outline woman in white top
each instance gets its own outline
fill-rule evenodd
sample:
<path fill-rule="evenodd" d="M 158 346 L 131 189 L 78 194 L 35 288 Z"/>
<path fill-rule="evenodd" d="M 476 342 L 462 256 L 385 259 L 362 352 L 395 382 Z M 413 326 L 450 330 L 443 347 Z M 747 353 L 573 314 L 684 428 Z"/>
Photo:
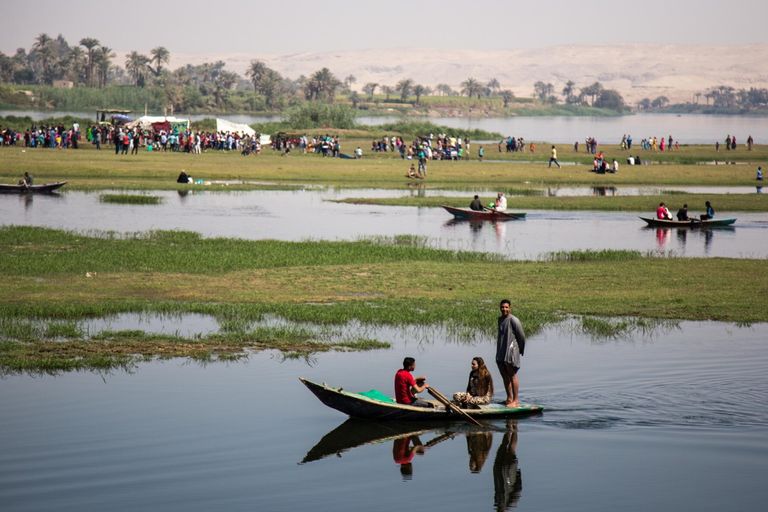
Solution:
<path fill-rule="evenodd" d="M 503 192 L 499 192 L 497 196 L 495 207 L 496 211 L 504 212 L 507 208 L 507 201 L 505 197 Z"/>

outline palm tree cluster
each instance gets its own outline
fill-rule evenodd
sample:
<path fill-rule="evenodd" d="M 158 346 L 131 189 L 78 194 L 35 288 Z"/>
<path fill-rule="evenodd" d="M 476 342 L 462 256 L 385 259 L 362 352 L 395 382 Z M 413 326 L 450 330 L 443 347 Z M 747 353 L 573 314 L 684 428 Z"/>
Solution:
<path fill-rule="evenodd" d="M 688 106 L 697 105 L 703 96 L 706 106 L 727 111 L 747 111 L 768 108 L 768 88 L 744 88 L 737 90 L 733 86 L 719 85 L 703 91 L 696 92 L 693 96 L 694 100 L 693 104 L 683 104 Z M 638 110 L 662 110 L 667 107 L 675 107 L 666 96 L 660 96 L 654 99 L 644 98 L 637 103 Z"/>
<path fill-rule="evenodd" d="M 11 83 L 51 85 L 54 80 L 68 80 L 77 85 L 96 87 L 105 87 L 114 68 L 111 61 L 115 56 L 111 48 L 104 46 L 95 38 L 87 37 L 80 40 L 79 45 L 71 46 L 62 35 L 52 38 L 47 34 L 43 33 L 37 36 L 29 52 L 21 47 L 11 57 L 0 52 L 0 81 Z"/>

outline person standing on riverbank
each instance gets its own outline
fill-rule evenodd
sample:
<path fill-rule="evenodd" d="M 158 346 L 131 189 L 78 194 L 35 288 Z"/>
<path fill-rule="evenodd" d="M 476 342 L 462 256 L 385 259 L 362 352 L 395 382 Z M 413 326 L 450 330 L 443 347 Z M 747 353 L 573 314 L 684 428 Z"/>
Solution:
<path fill-rule="evenodd" d="M 500 303 L 500 316 L 498 320 L 496 363 L 502 377 L 506 394 L 505 406 L 510 407 L 519 407 L 519 383 L 517 374 L 521 364 L 521 358 L 524 354 L 525 344 L 525 334 L 520 320 L 511 313 L 511 302 L 507 299 L 503 299 Z"/>
<path fill-rule="evenodd" d="M 763 172 L 761 166 L 758 166 L 756 173 L 756 180 L 758 181 L 762 181 L 763 179 Z"/>
<path fill-rule="evenodd" d="M 549 161 L 548 168 L 551 168 L 552 163 L 554 162 L 557 166 L 559 168 L 561 167 L 557 159 L 557 150 L 555 145 L 552 145 L 551 150 L 551 155 Z"/>

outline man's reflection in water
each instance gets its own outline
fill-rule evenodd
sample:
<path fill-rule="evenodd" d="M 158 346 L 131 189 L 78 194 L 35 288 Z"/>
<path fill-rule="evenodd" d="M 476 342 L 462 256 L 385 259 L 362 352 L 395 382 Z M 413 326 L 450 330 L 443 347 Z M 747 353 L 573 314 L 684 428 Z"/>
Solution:
<path fill-rule="evenodd" d="M 704 250 L 705 254 L 709 255 L 714 234 L 713 235 L 713 230 L 709 229 L 705 229 L 704 232 Z"/>
<path fill-rule="evenodd" d="M 517 435 L 517 420 L 507 420 L 507 430 L 497 451 L 493 467 L 494 487 L 494 506 L 497 511 L 503 511 L 516 506 L 521 495 L 522 487 L 521 472 L 518 468 L 518 460 L 516 455 Z"/>
<path fill-rule="evenodd" d="M 686 245 L 688 230 L 686 229 L 678 229 L 676 233 L 679 244 L 683 251 L 683 253 Z"/>
<path fill-rule="evenodd" d="M 416 453 L 423 454 L 425 450 L 423 445 L 417 435 L 409 435 L 394 440 L 393 447 L 393 458 L 395 462 L 400 465 L 400 471 L 404 480 L 411 480 L 413 472 L 412 461 Z"/>
<path fill-rule="evenodd" d="M 492 444 L 493 436 L 491 432 L 477 432 L 475 433 L 468 433 L 466 436 L 467 448 L 469 456 L 469 469 L 471 473 L 479 473 L 482 469 L 487 459 Z"/>

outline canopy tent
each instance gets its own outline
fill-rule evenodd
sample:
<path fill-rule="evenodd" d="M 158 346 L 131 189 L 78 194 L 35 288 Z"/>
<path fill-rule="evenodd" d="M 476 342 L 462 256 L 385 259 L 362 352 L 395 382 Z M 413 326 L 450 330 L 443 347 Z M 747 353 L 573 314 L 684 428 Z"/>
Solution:
<path fill-rule="evenodd" d="M 216 130 L 221 133 L 237 133 L 246 136 L 252 136 L 256 135 L 256 131 L 247 124 L 240 123 L 236 123 L 223 119 L 217 118 L 216 121 L 217 125 Z M 261 134 L 259 142 L 263 145 L 267 145 L 271 144 L 271 138 L 269 135 Z"/>
<path fill-rule="evenodd" d="M 221 132 L 240 133 L 244 135 L 251 136 L 255 135 L 255 130 L 246 124 L 240 123 L 235 123 L 224 119 L 216 118 L 216 128 L 217 132 Z"/>
<path fill-rule="evenodd" d="M 155 125 L 162 126 L 169 126 L 169 131 L 181 131 L 189 129 L 189 120 L 170 116 L 143 116 L 127 124 L 126 127 L 130 129 L 137 127 L 143 130 L 151 130 Z"/>

